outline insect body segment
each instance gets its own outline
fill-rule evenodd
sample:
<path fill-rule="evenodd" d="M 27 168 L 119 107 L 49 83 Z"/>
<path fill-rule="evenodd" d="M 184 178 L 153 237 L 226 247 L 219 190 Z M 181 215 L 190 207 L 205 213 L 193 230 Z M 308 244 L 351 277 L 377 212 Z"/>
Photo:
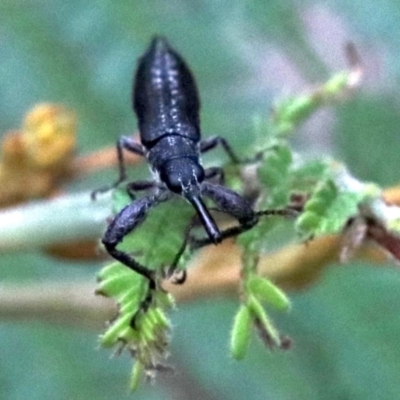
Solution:
<path fill-rule="evenodd" d="M 129 255 L 117 249 L 124 237 L 143 222 L 151 208 L 175 195 L 181 196 L 192 204 L 207 234 L 207 238 L 197 241 L 197 247 L 212 243 L 217 244 L 223 239 L 240 233 L 252 227 L 259 219 L 250 204 L 235 192 L 223 186 L 212 183 L 209 179 L 218 175 L 222 177 L 222 170 L 216 167 L 205 170 L 200 162 L 200 153 L 208 151 L 220 144 L 235 163 L 240 161 L 224 138 L 214 137 L 200 141 L 199 115 L 200 102 L 194 78 L 182 57 L 173 49 L 163 37 L 155 37 L 146 53 L 139 60 L 133 91 L 133 107 L 137 116 L 140 134 L 141 145 L 127 137 L 121 137 L 117 144 L 120 176 L 114 187 L 126 179 L 125 165 L 123 157 L 124 149 L 146 157 L 158 180 L 152 181 L 127 183 L 129 190 L 141 190 L 149 193 L 142 198 L 134 201 L 117 214 L 109 226 L 102 240 L 110 255 L 137 272 L 147 277 L 154 287 L 154 274 L 143 266 L 139 264 Z M 219 210 L 237 219 L 240 225 L 221 232 L 201 196 L 211 199 Z M 196 240 L 189 237 L 190 230 L 182 248 L 189 242 L 196 245 Z"/>
<path fill-rule="evenodd" d="M 200 141 L 199 116 L 200 102 L 195 80 L 186 64 L 179 54 L 171 48 L 165 38 L 155 37 L 152 42 L 149 49 L 140 59 L 136 74 L 133 93 L 133 106 L 137 115 L 142 144 L 149 149 L 159 140 L 170 135 L 174 135 L 189 139 L 196 144 Z"/>

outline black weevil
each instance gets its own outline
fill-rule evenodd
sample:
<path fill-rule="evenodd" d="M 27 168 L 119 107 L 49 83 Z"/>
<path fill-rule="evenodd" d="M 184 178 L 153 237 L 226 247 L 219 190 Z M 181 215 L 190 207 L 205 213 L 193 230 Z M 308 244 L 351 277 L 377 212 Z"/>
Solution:
<path fill-rule="evenodd" d="M 156 36 L 152 41 L 149 48 L 139 60 L 134 83 L 133 96 L 133 107 L 137 116 L 140 134 L 141 144 L 128 137 L 121 136 L 117 143 L 117 149 L 119 164 L 119 178 L 113 187 L 126 180 L 126 173 L 123 155 L 123 149 L 146 157 L 155 178 L 154 181 L 130 182 L 127 187 L 131 191 L 147 191 L 144 197 L 134 200 L 117 214 L 109 225 L 102 239 L 103 244 L 110 255 L 130 268 L 149 279 L 151 288 L 155 287 L 155 273 L 139 263 L 130 255 L 117 249 L 124 237 L 142 223 L 151 208 L 175 195 L 181 196 L 192 204 L 207 233 L 207 238 L 197 241 L 197 247 L 212 243 L 217 244 L 225 238 L 244 232 L 256 224 L 259 216 L 271 212 L 255 212 L 249 202 L 238 194 L 222 185 L 210 181 L 223 174 L 219 168 L 204 169 L 200 161 L 200 154 L 212 149 L 221 144 L 233 162 L 240 161 L 226 141 L 222 138 L 217 136 L 202 140 L 200 136 L 199 117 L 200 101 L 194 77 L 183 59 L 170 45 L 164 37 Z M 218 210 L 232 216 L 239 222 L 238 226 L 221 231 L 204 202 L 202 197 L 211 199 Z"/>

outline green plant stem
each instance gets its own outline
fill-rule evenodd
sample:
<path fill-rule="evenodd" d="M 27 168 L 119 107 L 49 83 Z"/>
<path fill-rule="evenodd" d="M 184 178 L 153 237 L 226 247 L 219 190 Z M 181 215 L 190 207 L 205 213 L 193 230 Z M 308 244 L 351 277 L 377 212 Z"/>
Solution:
<path fill-rule="evenodd" d="M 107 217 L 111 216 L 111 197 L 110 193 L 99 195 L 95 201 L 91 200 L 90 192 L 72 194 L 49 200 L 42 200 L 11 208 L 0 211 L 0 252 L 18 251 L 67 242 L 92 239 L 97 240 L 105 230 Z"/>

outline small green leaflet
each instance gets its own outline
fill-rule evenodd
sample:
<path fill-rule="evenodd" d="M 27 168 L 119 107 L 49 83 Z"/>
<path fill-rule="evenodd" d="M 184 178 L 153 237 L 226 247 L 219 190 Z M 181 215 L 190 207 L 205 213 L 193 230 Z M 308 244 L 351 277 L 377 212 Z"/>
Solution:
<path fill-rule="evenodd" d="M 341 171 L 334 167 L 331 176 L 318 184 L 314 192 L 306 203 L 302 214 L 297 220 L 296 225 L 299 231 L 307 237 L 310 237 L 341 232 L 350 218 L 358 215 L 360 205 L 374 198 L 380 194 L 378 190 L 371 184 L 364 184 L 356 180 L 343 170 Z"/>
<path fill-rule="evenodd" d="M 148 293 L 148 280 L 120 263 L 114 263 L 101 270 L 98 277 L 100 281 L 96 293 L 115 299 L 119 307 L 118 314 L 104 334 L 100 336 L 100 342 L 102 346 L 107 347 L 120 346 L 119 351 L 126 348 L 136 357 L 132 372 L 130 389 L 135 390 L 140 381 L 140 377 L 145 374 L 149 377 L 153 377 L 158 369 L 167 368 L 163 363 L 168 355 L 167 348 L 169 343 L 170 323 L 164 311 L 173 305 L 172 297 L 167 293 L 161 290 L 154 291 L 151 303 L 146 308 L 142 307 Z"/>

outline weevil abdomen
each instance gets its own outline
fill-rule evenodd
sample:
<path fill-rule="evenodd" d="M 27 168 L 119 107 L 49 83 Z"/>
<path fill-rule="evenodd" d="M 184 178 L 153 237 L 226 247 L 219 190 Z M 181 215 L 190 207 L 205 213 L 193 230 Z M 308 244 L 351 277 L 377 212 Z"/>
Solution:
<path fill-rule="evenodd" d="M 133 93 L 133 104 L 138 120 L 142 144 L 149 149 L 159 140 L 166 136 L 175 135 L 184 137 L 197 143 L 200 139 L 199 118 L 200 101 L 196 85 L 192 74 L 182 57 L 170 46 L 165 38 L 158 36 L 153 39 L 147 52 L 140 58 L 135 79 L 135 85 Z"/>

